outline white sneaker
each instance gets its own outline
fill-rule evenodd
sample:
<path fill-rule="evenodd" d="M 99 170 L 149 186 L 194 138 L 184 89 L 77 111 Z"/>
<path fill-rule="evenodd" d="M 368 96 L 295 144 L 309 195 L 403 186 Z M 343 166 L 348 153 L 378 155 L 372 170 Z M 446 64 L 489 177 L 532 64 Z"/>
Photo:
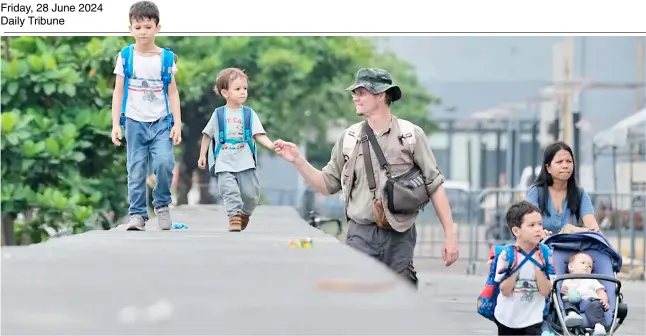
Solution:
<path fill-rule="evenodd" d="M 131 215 L 126 225 L 126 230 L 129 231 L 145 231 L 145 221 L 143 217 L 139 215 Z"/>
<path fill-rule="evenodd" d="M 165 206 L 167 207 L 162 207 L 154 210 L 157 216 L 158 225 L 161 230 L 170 230 L 172 226 L 172 220 L 170 214 L 169 207 Z"/>
<path fill-rule="evenodd" d="M 607 333 L 606 329 L 605 328 L 601 323 L 597 323 L 594 328 L 593 335 L 597 336 L 600 335 L 606 335 Z"/>
<path fill-rule="evenodd" d="M 565 322 L 566 327 L 574 327 L 579 326 L 583 323 L 583 318 L 577 313 L 573 311 L 570 311 L 564 319 L 564 324 Z"/>

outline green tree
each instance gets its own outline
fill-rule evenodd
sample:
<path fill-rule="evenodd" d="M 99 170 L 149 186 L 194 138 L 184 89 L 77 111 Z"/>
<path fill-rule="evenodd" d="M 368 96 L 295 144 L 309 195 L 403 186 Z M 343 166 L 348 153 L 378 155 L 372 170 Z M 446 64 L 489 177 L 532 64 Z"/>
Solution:
<path fill-rule="evenodd" d="M 63 223 L 70 225 L 77 231 L 85 230 L 94 218 L 110 212 L 117 218 L 127 213 L 127 175 L 125 171 L 125 150 L 112 145 L 109 139 L 111 98 L 114 82 L 113 68 L 116 54 L 130 39 L 119 37 L 12 37 L 2 39 L 2 224 L 4 236 L 10 238 L 16 219 L 17 237 L 28 237 L 27 241 L 36 242 L 46 237 L 43 228 L 50 227 L 57 229 Z M 184 145 L 176 150 L 181 159 L 179 203 L 185 203 L 197 162 L 201 131 L 215 107 L 223 103 L 213 92 L 216 73 L 226 67 L 244 68 L 250 77 L 250 104 L 258 111 L 270 137 L 299 142 L 306 140 L 329 146 L 323 139 L 325 131 L 334 125 L 346 125 L 356 119 L 349 94 L 343 90 L 353 81 L 356 71 L 362 67 L 383 67 L 392 72 L 405 93 L 405 99 L 395 105 L 396 113 L 425 127 L 431 127 L 427 107 L 435 100 L 419 84 L 412 69 L 391 54 L 378 52 L 370 40 L 358 37 L 158 37 L 158 44 L 170 48 L 178 54 L 180 71 L 177 76 L 182 102 L 184 129 Z M 207 174 L 201 170 L 202 202 L 210 202 L 206 186 Z"/>
<path fill-rule="evenodd" d="M 316 37 L 296 36 L 250 37 L 238 36 L 233 37 L 159 37 L 159 44 L 170 47 L 179 55 L 177 80 L 180 90 L 183 118 L 185 129 L 183 134 L 184 144 L 180 175 L 179 204 L 186 203 L 186 196 L 192 185 L 192 176 L 198 160 L 201 131 L 216 106 L 224 102 L 213 93 L 216 73 L 226 67 L 236 67 L 244 69 L 250 78 L 250 105 L 257 110 L 270 138 L 278 138 L 298 142 L 309 139 L 320 144 L 326 130 L 335 125 L 344 125 L 356 118 L 349 94 L 343 90 L 353 81 L 357 70 L 362 67 L 383 67 L 396 74 L 397 78 L 406 94 L 406 98 L 401 105 L 401 115 L 425 127 L 431 125 L 427 109 L 435 99 L 419 85 L 412 69 L 391 54 L 379 53 L 370 39 L 356 37 Z M 206 184 L 208 177 L 206 171 L 200 171 L 201 199 L 207 203 L 211 201 Z"/>
<path fill-rule="evenodd" d="M 123 37 L 46 37 L 27 36 L 2 38 L 2 133 L 1 138 L 2 190 L 2 213 L 3 243 L 12 244 L 14 236 L 18 243 L 38 242 L 48 237 L 44 230 L 48 227 L 57 230 L 64 224 L 70 226 L 75 232 L 84 231 L 97 222 L 106 225 L 105 214 L 113 214 L 117 219 L 127 212 L 125 158 L 124 149 L 115 147 L 110 141 L 111 117 L 110 106 L 114 79 L 111 75 L 117 50 L 124 44 Z"/>

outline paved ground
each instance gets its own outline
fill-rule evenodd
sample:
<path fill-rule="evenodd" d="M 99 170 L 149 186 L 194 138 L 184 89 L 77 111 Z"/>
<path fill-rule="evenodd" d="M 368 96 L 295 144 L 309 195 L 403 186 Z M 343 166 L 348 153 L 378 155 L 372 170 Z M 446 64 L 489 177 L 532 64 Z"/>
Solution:
<path fill-rule="evenodd" d="M 481 277 L 446 273 L 445 268 L 437 267 L 435 271 L 427 271 L 420 274 L 423 284 L 420 288 L 420 295 L 435 303 L 442 305 L 448 321 L 468 321 L 470 334 L 492 335 L 495 327 L 492 323 L 478 315 L 475 311 L 475 300 L 483 286 L 485 280 Z M 646 322 L 644 318 L 646 314 L 646 289 L 643 282 L 625 282 L 623 284 L 624 301 L 628 304 L 629 309 L 628 316 L 616 335 L 642 336 L 646 334 Z M 446 331 L 448 333 L 456 335 L 459 333 Z M 468 335 L 466 332 L 460 335 Z"/>
<path fill-rule="evenodd" d="M 483 278 L 450 273 L 437 263 L 431 263 L 428 273 L 421 273 L 422 285 L 418 294 L 401 284 L 393 283 L 393 276 L 381 265 L 300 221 L 292 208 L 260 207 L 246 232 L 235 234 L 226 232 L 223 213 L 216 208 L 191 208 L 174 209 L 175 221 L 187 223 L 190 229 L 165 232 L 152 229 L 146 232 L 100 231 L 57 239 L 37 246 L 2 248 L 2 335 L 154 334 L 159 335 L 181 334 L 310 335 L 318 334 L 427 335 L 431 334 L 454 335 L 492 334 L 494 325 L 475 314 L 475 299 L 483 283 Z M 629 319 L 621 335 L 644 335 L 644 283 L 626 285 L 625 297 L 630 306 Z M 369 293 L 324 291 L 317 286 L 318 281 L 337 278 L 349 279 L 353 281 L 391 283 L 387 288 Z M 314 241 L 313 249 L 289 249 L 289 239 L 310 236 Z"/>

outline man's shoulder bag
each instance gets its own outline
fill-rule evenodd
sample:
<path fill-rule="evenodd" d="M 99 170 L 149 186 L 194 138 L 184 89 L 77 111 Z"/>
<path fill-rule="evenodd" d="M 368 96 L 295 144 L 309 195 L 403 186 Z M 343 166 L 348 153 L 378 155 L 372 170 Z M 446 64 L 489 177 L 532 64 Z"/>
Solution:
<path fill-rule="evenodd" d="M 362 139 L 362 149 L 367 177 L 370 190 L 374 193 L 376 189 L 376 183 L 373 170 L 370 151 L 370 145 L 375 152 L 381 169 L 383 169 L 387 178 L 384 189 L 385 202 L 391 214 L 414 214 L 423 208 L 430 200 L 425 183 L 425 179 L 419 167 L 415 165 L 408 171 L 400 175 L 396 176 L 391 175 L 390 167 L 376 138 L 373 131 L 370 127 L 367 122 L 364 122 L 364 131 L 365 135 Z"/>

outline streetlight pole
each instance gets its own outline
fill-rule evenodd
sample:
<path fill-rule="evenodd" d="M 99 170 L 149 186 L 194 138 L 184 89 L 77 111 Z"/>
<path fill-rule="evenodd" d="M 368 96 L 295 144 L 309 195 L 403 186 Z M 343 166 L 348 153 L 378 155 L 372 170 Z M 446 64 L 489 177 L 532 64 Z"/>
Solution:
<path fill-rule="evenodd" d="M 638 37 L 637 44 L 637 83 L 644 83 L 646 73 L 645 72 L 645 47 L 645 43 L 646 37 Z M 645 97 L 646 93 L 646 89 L 641 88 L 636 91 L 636 112 L 637 112 L 644 108 L 646 101 Z"/>
<path fill-rule="evenodd" d="M 638 37 L 637 42 L 637 79 L 636 77 L 638 83 L 644 83 L 646 74 L 644 65 L 645 61 L 645 48 L 644 44 L 646 39 L 646 37 Z M 646 103 L 645 98 L 646 93 L 646 89 L 642 87 L 636 90 L 636 106 L 635 113 L 637 113 L 643 109 Z M 638 143 L 635 147 L 636 147 L 633 154 L 635 161 L 639 160 L 640 152 L 641 154 L 644 148 L 642 143 Z"/>
<path fill-rule="evenodd" d="M 567 90 L 568 91 L 565 95 L 563 101 L 563 106 L 562 110 L 563 114 L 563 141 L 571 146 L 572 144 L 572 131 L 573 127 L 572 116 L 572 105 L 573 91 Z M 563 52 L 564 62 L 564 81 L 571 82 L 573 78 L 573 70 L 574 38 L 569 36 L 564 38 L 564 48 Z"/>

